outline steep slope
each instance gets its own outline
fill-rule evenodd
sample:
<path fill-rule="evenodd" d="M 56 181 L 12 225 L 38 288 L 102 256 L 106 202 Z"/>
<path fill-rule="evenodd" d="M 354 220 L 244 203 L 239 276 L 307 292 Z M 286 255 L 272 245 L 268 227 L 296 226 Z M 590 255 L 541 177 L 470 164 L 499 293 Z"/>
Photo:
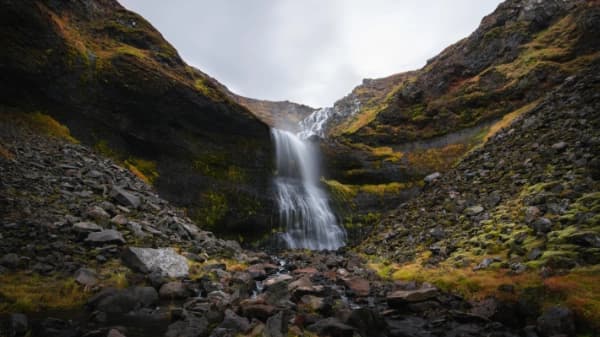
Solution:
<path fill-rule="evenodd" d="M 391 212 L 362 247 L 366 253 L 399 263 L 385 272 L 400 278 L 423 278 L 435 283 L 440 282 L 459 291 L 480 295 L 494 293 L 501 282 L 513 282 L 516 297 L 525 296 L 537 286 L 536 306 L 553 301 L 566 303 L 586 322 L 599 322 L 600 302 L 598 283 L 600 279 L 600 175 L 598 154 L 600 150 L 600 62 L 596 60 L 579 74 L 565 79 L 562 84 L 486 142 L 483 146 L 472 151 L 454 168 L 427 186 L 423 194 Z"/>
<path fill-rule="evenodd" d="M 4 1 L 0 3 L 1 10 L 0 55 L 0 99 L 4 110 L 28 112 L 39 111 L 50 115 L 69 128 L 75 138 L 124 163 L 156 186 L 160 194 L 179 206 L 188 208 L 189 214 L 203 226 L 247 235 L 271 230 L 270 178 L 272 173 L 272 151 L 268 126 L 259 120 L 246 108 L 236 103 L 205 74 L 185 64 L 171 45 L 143 18 L 124 9 L 115 0 L 87 1 Z"/>
<path fill-rule="evenodd" d="M 471 149 L 481 143 L 502 126 L 534 106 L 539 99 L 570 76 L 581 72 L 600 56 L 600 41 L 596 31 L 599 24 L 599 3 L 595 1 L 544 1 L 510 0 L 503 3 L 491 14 L 483 19 L 479 28 L 470 36 L 447 48 L 420 70 L 390 76 L 382 79 L 366 80 L 346 97 L 335 104 L 333 117 L 328 125 L 329 139 L 323 146 L 329 173 L 327 179 L 334 196 L 341 196 L 340 203 L 353 202 L 362 213 L 362 217 L 348 215 L 347 223 L 365 223 L 367 215 L 371 220 L 379 217 L 380 211 L 412 196 L 421 185 L 423 177 L 435 172 L 444 172 Z"/>

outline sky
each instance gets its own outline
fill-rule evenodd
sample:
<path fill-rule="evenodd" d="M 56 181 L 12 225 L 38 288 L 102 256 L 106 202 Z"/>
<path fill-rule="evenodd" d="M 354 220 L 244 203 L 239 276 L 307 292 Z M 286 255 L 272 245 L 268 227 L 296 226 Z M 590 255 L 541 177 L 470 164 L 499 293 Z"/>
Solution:
<path fill-rule="evenodd" d="M 425 65 L 426 61 L 451 44 L 467 36 L 476 29 L 483 17 L 493 11 L 501 1 L 497 0 L 210 0 L 118 0 L 123 6 L 138 13 L 150 21 L 177 50 L 185 61 L 215 78 L 237 94 L 258 99 L 288 100 L 316 107 L 330 106 L 348 93 L 365 78 L 385 77 L 399 72 L 417 69 Z"/>

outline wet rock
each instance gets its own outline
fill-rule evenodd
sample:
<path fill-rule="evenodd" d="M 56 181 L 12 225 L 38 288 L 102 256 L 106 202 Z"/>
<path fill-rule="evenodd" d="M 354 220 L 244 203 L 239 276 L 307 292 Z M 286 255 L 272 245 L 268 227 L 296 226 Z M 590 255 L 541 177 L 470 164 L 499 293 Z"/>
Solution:
<path fill-rule="evenodd" d="M 223 321 L 219 326 L 219 328 L 230 330 L 231 332 L 238 333 L 244 333 L 250 330 L 251 326 L 247 318 L 241 317 L 236 314 L 231 310 L 227 309 L 225 312 L 225 317 Z"/>
<path fill-rule="evenodd" d="M 110 196 L 117 202 L 126 207 L 130 207 L 135 209 L 139 207 L 141 203 L 141 201 L 139 197 L 131 192 L 129 192 L 124 189 L 120 187 L 114 186 L 110 192 Z"/>
<path fill-rule="evenodd" d="M 272 305 L 261 303 L 255 303 L 251 302 L 241 303 L 241 309 L 242 315 L 249 318 L 255 318 L 260 320 L 265 321 L 276 312 L 276 308 Z"/>
<path fill-rule="evenodd" d="M 207 336 L 209 332 L 209 323 L 205 317 L 197 317 L 189 315 L 183 320 L 177 321 L 169 325 L 166 334 L 165 332 L 165 337 L 198 337 Z"/>
<path fill-rule="evenodd" d="M 179 278 L 186 277 L 189 272 L 189 268 L 186 259 L 182 256 L 176 253 L 174 249 L 170 248 L 162 248 L 158 249 L 150 248 L 128 247 L 124 249 L 121 257 L 125 265 L 134 270 L 143 273 L 149 273 L 153 271 L 158 271 L 167 276 L 173 278 Z"/>
<path fill-rule="evenodd" d="M 387 302 L 390 307 L 396 307 L 405 305 L 407 303 L 419 302 L 428 300 L 435 299 L 439 292 L 436 288 L 421 288 L 423 289 L 411 290 L 398 290 L 391 293 L 386 297 Z"/>
<path fill-rule="evenodd" d="M 370 293 L 370 283 L 366 279 L 358 278 L 351 278 L 349 279 L 344 279 L 343 281 L 346 287 L 347 287 L 353 292 L 355 296 L 364 297 L 368 296 Z"/>
<path fill-rule="evenodd" d="M 164 284 L 160 287 L 159 294 L 160 299 L 184 299 L 191 296 L 191 292 L 182 281 L 173 281 Z"/>
<path fill-rule="evenodd" d="M 331 317 L 329 318 L 323 319 L 307 327 L 307 330 L 314 332 L 320 336 L 343 337 L 352 337 L 354 334 L 354 328 L 341 322 L 336 318 Z"/>
<path fill-rule="evenodd" d="M 288 330 L 288 326 L 287 321 L 283 312 L 279 312 L 268 319 L 266 323 L 264 333 L 265 337 L 283 337 L 287 336 Z"/>
<path fill-rule="evenodd" d="M 353 327 L 354 327 L 361 337 L 382 337 L 387 336 L 387 324 L 383 318 L 374 310 L 366 308 L 361 308 L 352 311 L 345 323 Z"/>
<path fill-rule="evenodd" d="M 82 335 L 80 329 L 74 321 L 68 321 L 55 318 L 45 318 L 41 323 L 40 331 L 39 332 L 39 336 L 50 337 L 74 337 Z"/>
<path fill-rule="evenodd" d="M 126 242 L 121 233 L 115 230 L 110 229 L 108 230 L 101 230 L 103 231 L 89 233 L 85 241 L 89 243 L 96 244 L 112 244 L 110 243 L 122 244 L 126 243 Z"/>
<path fill-rule="evenodd" d="M 561 335 L 573 336 L 575 333 L 575 327 L 573 313 L 569 308 L 556 306 L 546 309 L 544 312 L 537 320 L 537 329 L 541 336 L 546 337 Z"/>
<path fill-rule="evenodd" d="M 74 276 L 76 282 L 87 287 L 92 287 L 98 284 L 98 280 L 97 275 L 93 270 L 86 268 L 81 268 L 76 271 Z"/>
<path fill-rule="evenodd" d="M 29 330 L 29 326 L 27 316 L 23 314 L 19 313 L 15 313 L 10 315 L 10 326 L 9 337 L 18 337 L 25 336 Z"/>
<path fill-rule="evenodd" d="M 74 231 L 83 233 L 98 232 L 103 230 L 103 228 L 95 223 L 93 222 L 78 222 L 72 225 L 72 227 Z"/>
<path fill-rule="evenodd" d="M 387 320 L 389 331 L 389 337 L 430 337 L 435 336 L 425 329 L 427 323 L 424 319 L 417 317 L 408 317 L 401 320 Z"/>
<path fill-rule="evenodd" d="M 286 282 L 291 280 L 294 278 L 293 277 L 287 274 L 282 274 L 267 278 L 263 283 L 263 285 L 267 288 L 275 285 L 282 282 Z"/>

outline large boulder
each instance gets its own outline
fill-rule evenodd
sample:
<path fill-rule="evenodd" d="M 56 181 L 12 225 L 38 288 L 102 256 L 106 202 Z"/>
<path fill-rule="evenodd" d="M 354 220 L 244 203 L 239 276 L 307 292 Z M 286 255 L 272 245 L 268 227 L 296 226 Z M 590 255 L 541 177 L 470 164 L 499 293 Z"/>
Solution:
<path fill-rule="evenodd" d="M 341 322 L 336 318 L 331 317 L 329 318 L 323 319 L 309 326 L 308 326 L 307 330 L 317 333 L 320 336 L 343 337 L 353 337 L 354 333 L 354 329 L 352 327 Z"/>
<path fill-rule="evenodd" d="M 161 248 L 157 249 L 151 248 L 128 247 L 123 250 L 122 259 L 125 265 L 134 270 L 143 273 L 149 273 L 153 271 L 157 271 L 164 275 L 173 278 L 182 278 L 187 276 L 189 272 L 187 261 L 184 257 L 176 253 L 174 249 L 170 248 Z"/>
<path fill-rule="evenodd" d="M 108 288 L 103 290 L 88 300 L 88 305 L 94 309 L 104 312 L 118 314 L 127 313 L 137 309 L 150 307 L 158 303 L 159 297 L 155 289 L 151 287 L 142 287 L 140 286 L 119 290 L 112 288 Z"/>

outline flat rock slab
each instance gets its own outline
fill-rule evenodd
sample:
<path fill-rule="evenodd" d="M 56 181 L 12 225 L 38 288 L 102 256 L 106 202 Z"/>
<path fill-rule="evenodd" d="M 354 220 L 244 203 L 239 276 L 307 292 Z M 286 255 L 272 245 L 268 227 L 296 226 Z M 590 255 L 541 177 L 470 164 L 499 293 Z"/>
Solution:
<path fill-rule="evenodd" d="M 176 253 L 174 249 L 170 248 L 162 248 L 158 249 L 150 248 L 128 247 L 122 252 L 122 259 L 125 265 L 134 270 L 143 273 L 149 273 L 153 271 L 157 271 L 164 275 L 173 278 L 182 278 L 188 276 L 189 272 L 189 268 L 186 259 L 182 256 Z"/>
<path fill-rule="evenodd" d="M 123 244 L 126 242 L 120 232 L 115 230 L 101 230 L 103 231 L 89 233 L 85 241 L 89 243 L 96 244 L 105 244 L 114 243 Z"/>
<path fill-rule="evenodd" d="M 120 187 L 114 186 L 110 193 L 111 198 L 112 198 L 120 204 L 127 207 L 137 208 L 140 206 L 141 202 L 140 198 L 135 194 L 124 189 Z"/>
<path fill-rule="evenodd" d="M 102 231 L 103 229 L 102 227 L 93 222 L 78 222 L 72 225 L 73 230 L 78 232 L 87 233 L 99 231 Z"/>
<path fill-rule="evenodd" d="M 428 300 L 433 299 L 439 294 L 438 290 L 435 288 L 421 288 L 423 289 L 411 290 L 401 290 L 395 291 L 391 293 L 387 296 L 387 300 L 388 304 L 392 307 L 409 303 L 420 302 Z"/>

